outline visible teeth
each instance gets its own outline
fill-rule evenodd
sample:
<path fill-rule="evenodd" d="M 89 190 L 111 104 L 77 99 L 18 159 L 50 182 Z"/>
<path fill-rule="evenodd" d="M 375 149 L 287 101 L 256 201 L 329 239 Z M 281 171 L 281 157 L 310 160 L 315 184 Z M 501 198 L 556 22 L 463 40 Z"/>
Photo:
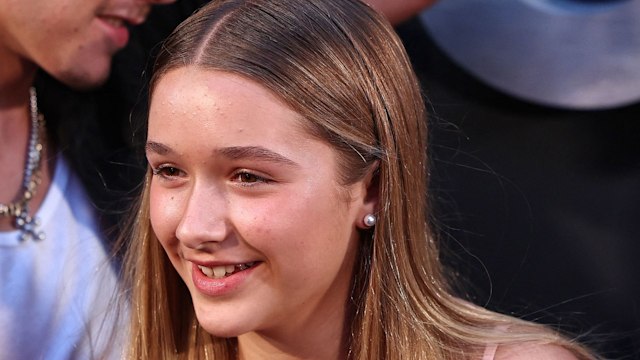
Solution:
<path fill-rule="evenodd" d="M 206 275 L 209 277 L 212 277 L 213 275 L 213 270 L 211 268 L 199 265 L 198 264 L 199 269 Z"/>
<path fill-rule="evenodd" d="M 254 265 L 254 262 L 250 262 L 245 264 L 236 265 L 236 268 L 240 271 L 245 270 L 249 268 Z"/>
<path fill-rule="evenodd" d="M 225 276 L 226 274 L 226 270 L 225 266 L 217 266 L 212 268 L 213 272 L 214 278 L 221 278 Z"/>
<path fill-rule="evenodd" d="M 207 276 L 211 278 L 219 279 L 232 274 L 238 271 L 242 271 L 247 269 L 253 266 L 256 262 L 250 262 L 244 264 L 232 265 L 209 267 L 198 265 L 198 268 Z"/>

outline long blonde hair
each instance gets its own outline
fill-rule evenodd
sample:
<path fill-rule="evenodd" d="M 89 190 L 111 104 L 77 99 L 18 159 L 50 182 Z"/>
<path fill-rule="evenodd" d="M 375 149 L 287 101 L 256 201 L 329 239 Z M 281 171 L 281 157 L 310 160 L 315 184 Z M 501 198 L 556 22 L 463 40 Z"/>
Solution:
<path fill-rule="evenodd" d="M 150 94 L 158 82 L 169 70 L 186 66 L 220 70 L 244 76 L 266 87 L 302 116 L 305 128 L 312 134 L 329 143 L 339 155 L 343 184 L 358 181 L 375 166 L 379 193 L 379 220 L 373 231 L 363 231 L 350 302 L 352 321 L 347 341 L 350 359 L 453 359 L 478 358 L 487 344 L 531 341 L 564 345 L 586 359 L 591 357 L 588 352 L 546 328 L 488 311 L 455 297 L 439 260 L 438 245 L 428 226 L 426 132 L 426 113 L 419 85 L 400 40 L 387 21 L 363 3 L 353 0 L 224 0 L 211 2 L 178 27 L 163 45 L 155 65 Z M 200 328 L 194 314 L 189 294 L 152 232 L 149 222 L 148 176 L 126 259 L 127 283 L 131 290 L 132 307 L 130 359 L 182 358 L 187 359 L 233 359 L 236 355 L 236 340 L 212 337 Z M 503 325 L 511 327 L 509 332 L 492 331 Z"/>

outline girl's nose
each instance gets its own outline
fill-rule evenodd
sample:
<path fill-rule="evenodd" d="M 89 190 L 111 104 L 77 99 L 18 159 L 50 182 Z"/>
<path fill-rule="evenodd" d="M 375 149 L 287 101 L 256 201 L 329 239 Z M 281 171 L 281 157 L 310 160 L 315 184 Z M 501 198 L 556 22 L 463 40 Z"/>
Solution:
<path fill-rule="evenodd" d="M 197 184 L 192 191 L 188 199 L 179 223 L 176 230 L 176 236 L 178 240 L 188 247 L 195 249 L 201 249 L 208 244 L 223 242 L 228 236 L 229 232 L 229 223 L 227 213 L 227 199 L 219 190 L 213 189 L 201 189 Z"/>

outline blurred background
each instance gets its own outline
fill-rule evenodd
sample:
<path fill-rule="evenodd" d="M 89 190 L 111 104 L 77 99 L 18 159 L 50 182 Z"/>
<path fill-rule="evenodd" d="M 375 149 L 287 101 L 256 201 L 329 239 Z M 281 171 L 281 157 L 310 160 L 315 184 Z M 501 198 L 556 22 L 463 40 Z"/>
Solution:
<path fill-rule="evenodd" d="M 397 28 L 414 64 L 429 102 L 430 122 L 431 185 L 433 221 L 448 253 L 446 261 L 460 271 L 455 275 L 465 283 L 471 300 L 490 308 L 548 324 L 567 331 L 587 334 L 585 338 L 608 358 L 640 359 L 640 102 L 640 1 L 626 1 L 444 0 Z"/>

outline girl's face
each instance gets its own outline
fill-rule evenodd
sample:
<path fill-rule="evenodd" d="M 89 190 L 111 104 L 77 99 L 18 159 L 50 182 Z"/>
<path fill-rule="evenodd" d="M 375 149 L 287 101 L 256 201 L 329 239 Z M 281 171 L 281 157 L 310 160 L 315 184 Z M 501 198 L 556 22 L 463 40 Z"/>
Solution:
<path fill-rule="evenodd" d="M 245 78 L 223 72 L 187 67 L 170 71 L 162 77 L 154 90 L 150 110 L 146 155 L 154 173 L 150 184 L 150 216 L 153 229 L 173 265 L 186 284 L 191 294 L 199 322 L 210 334 L 227 337 L 243 335 L 294 338 L 309 329 L 340 334 L 344 320 L 363 217 L 374 212 L 375 204 L 367 194 L 369 179 L 349 185 L 340 185 L 337 170 L 336 155 L 330 146 L 306 133 L 300 125 L 300 116 L 262 86 Z"/>

